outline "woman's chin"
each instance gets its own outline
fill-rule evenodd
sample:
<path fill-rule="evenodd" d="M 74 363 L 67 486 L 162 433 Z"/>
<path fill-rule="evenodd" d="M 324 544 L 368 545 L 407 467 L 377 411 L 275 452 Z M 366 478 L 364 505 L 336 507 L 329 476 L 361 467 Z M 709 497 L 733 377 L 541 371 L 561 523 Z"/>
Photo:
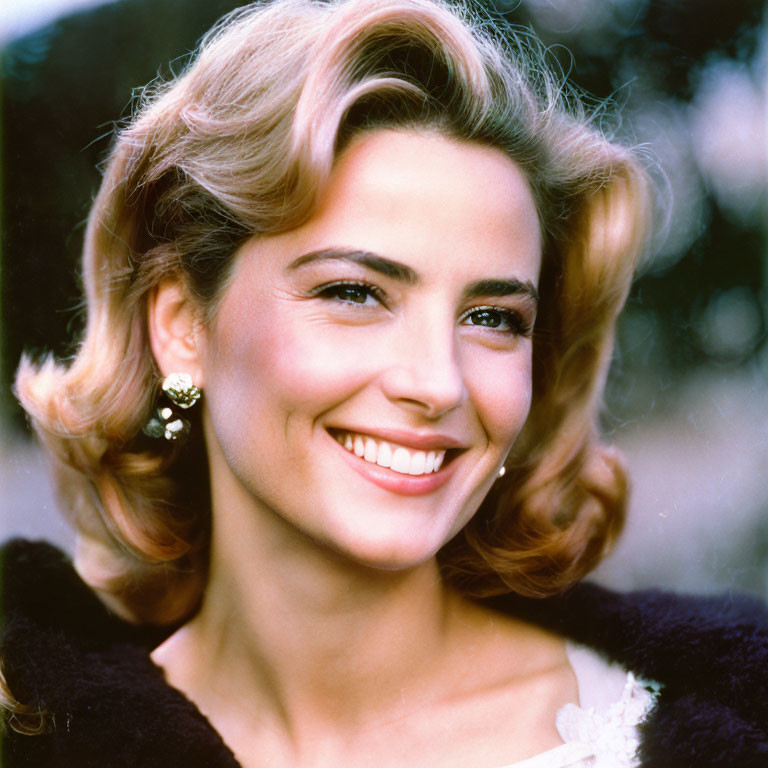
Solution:
<path fill-rule="evenodd" d="M 335 555 L 340 556 L 352 564 L 373 570 L 390 572 L 405 571 L 415 568 L 434 558 L 443 541 L 435 542 L 431 537 L 403 536 L 401 531 L 398 535 L 388 536 L 358 536 L 351 540 L 328 542 Z"/>

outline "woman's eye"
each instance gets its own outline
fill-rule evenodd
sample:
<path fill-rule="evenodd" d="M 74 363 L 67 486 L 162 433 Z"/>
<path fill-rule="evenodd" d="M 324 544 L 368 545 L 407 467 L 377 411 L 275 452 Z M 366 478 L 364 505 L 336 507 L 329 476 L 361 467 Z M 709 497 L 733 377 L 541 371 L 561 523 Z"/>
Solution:
<path fill-rule="evenodd" d="M 462 320 L 463 324 L 483 327 L 513 334 L 526 336 L 530 334 L 530 326 L 518 312 L 506 309 L 490 308 L 478 308 L 466 313 Z"/>
<path fill-rule="evenodd" d="M 314 291 L 313 295 L 326 299 L 339 301 L 345 303 L 364 306 L 366 305 L 371 306 L 383 303 L 381 292 L 374 286 L 358 283 L 337 283 L 329 285 L 322 286 Z"/>

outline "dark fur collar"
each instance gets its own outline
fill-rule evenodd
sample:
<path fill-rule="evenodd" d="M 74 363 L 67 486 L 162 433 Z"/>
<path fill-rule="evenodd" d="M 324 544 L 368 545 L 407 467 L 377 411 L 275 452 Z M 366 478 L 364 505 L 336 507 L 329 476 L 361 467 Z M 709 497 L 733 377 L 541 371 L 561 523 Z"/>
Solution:
<path fill-rule="evenodd" d="M 52 730 L 42 737 L 12 736 L 5 741 L 4 766 L 103 768 L 237 768 L 235 758 L 198 710 L 178 692 L 166 685 L 159 670 L 149 660 L 148 651 L 162 639 L 162 633 L 131 627 L 109 614 L 76 575 L 65 555 L 47 544 L 14 541 L 3 548 L 4 625 L 3 668 L 16 698 L 47 710 Z M 665 688 L 644 729 L 641 751 L 643 768 L 766 768 L 768 764 L 768 613 L 758 602 L 743 598 L 685 598 L 654 591 L 622 594 L 584 583 L 562 597 L 533 601 L 512 596 L 489 601 L 494 608 L 515 614 L 596 649 L 645 678 L 662 682 Z"/>

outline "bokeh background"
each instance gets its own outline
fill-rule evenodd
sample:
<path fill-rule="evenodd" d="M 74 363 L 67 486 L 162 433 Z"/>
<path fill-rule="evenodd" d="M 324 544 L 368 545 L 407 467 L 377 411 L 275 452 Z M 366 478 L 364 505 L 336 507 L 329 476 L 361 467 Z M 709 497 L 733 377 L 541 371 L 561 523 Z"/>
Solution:
<path fill-rule="evenodd" d="M 764 1 L 741 0 L 483 0 L 485 10 L 534 30 L 549 48 L 552 61 L 596 103 L 609 97 L 620 110 L 620 119 L 604 118 L 626 141 L 642 147 L 653 166 L 659 193 L 654 247 L 637 280 L 619 329 L 619 342 L 609 382 L 604 419 L 605 433 L 624 450 L 635 478 L 630 517 L 623 541 L 595 576 L 620 589 L 656 585 L 698 592 L 741 590 L 768 597 L 768 17 Z M 57 513 L 45 467 L 9 389 L 22 349 L 68 356 L 84 323 L 77 267 L 85 221 L 114 128 L 130 115 L 136 89 L 154 78 L 178 72 L 203 32 L 223 13 L 241 4 L 227 0 L 71 0 L 66 8 L 54 8 L 54 1 L 6 0 L 0 15 L 2 51 L 2 235 L 0 371 L 0 539 L 17 534 L 46 537 L 71 548 L 72 536 Z"/>

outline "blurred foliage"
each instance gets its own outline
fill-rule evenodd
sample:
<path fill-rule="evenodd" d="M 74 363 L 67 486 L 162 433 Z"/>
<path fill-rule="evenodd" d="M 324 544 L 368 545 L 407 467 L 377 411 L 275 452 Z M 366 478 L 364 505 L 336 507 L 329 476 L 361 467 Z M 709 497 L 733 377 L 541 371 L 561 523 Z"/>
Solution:
<path fill-rule="evenodd" d="M 201 35 L 217 18 L 240 3 L 217 0 L 122 0 L 66 18 L 8 44 L 3 52 L 3 209 L 2 236 L 3 408 L 19 426 L 20 412 L 8 399 L 9 384 L 23 347 L 35 352 L 52 349 L 61 356 L 70 353 L 83 319 L 77 272 L 86 216 L 100 179 L 98 166 L 105 158 L 116 122 L 130 115 L 132 89 L 178 70 Z M 702 199 L 687 223 L 690 233 L 680 240 L 673 258 L 650 264 L 636 284 L 619 337 L 618 361 L 608 386 L 612 423 L 646 412 L 691 371 L 702 365 L 737 366 L 754 363 L 766 343 L 766 227 L 764 214 L 739 221 L 722 208 L 700 177 L 694 179 Z M 559 4 L 542 1 L 512 2 L 485 0 L 489 9 L 517 24 L 533 27 L 575 83 L 598 99 L 614 96 L 630 117 L 619 130 L 634 139 L 633 115 L 668 98 L 683 106 L 693 100 L 702 68 L 719 57 L 744 64 L 757 54 L 764 3 L 742 0 L 578 0 Z M 652 149 L 654 136 L 640 136 Z M 680 227 L 673 213 L 670 230 Z M 764 198 L 757 212 L 766 213 Z"/>

